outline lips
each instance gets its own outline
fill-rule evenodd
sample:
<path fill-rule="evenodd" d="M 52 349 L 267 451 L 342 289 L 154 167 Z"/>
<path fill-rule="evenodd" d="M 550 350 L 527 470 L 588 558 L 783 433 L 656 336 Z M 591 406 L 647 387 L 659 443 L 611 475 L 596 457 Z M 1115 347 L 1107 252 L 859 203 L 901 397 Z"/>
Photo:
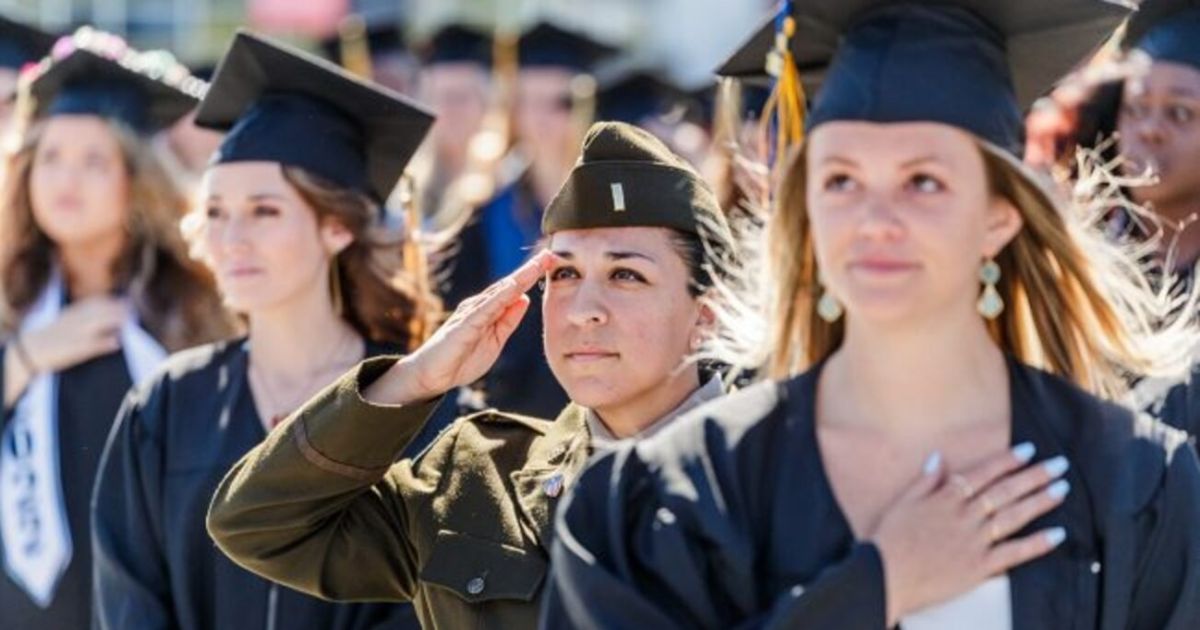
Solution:
<path fill-rule="evenodd" d="M 893 259 L 877 258 L 865 258 L 850 262 L 848 267 L 852 270 L 864 271 L 870 273 L 896 273 L 913 271 L 919 268 L 917 264 L 907 261 Z"/>
<path fill-rule="evenodd" d="M 584 363 L 589 363 L 618 358 L 620 354 L 613 352 L 589 349 L 569 352 L 564 355 L 568 360 Z"/>

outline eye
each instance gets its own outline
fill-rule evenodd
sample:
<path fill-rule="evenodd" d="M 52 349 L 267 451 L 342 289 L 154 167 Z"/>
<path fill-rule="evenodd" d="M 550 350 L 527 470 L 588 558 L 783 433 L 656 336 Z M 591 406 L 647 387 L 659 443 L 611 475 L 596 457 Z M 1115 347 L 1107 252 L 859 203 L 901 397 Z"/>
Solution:
<path fill-rule="evenodd" d="M 837 173 L 829 176 L 824 180 L 823 189 L 830 192 L 846 192 L 854 188 L 855 182 L 850 176 L 843 173 Z"/>
<path fill-rule="evenodd" d="M 641 274 L 631 269 L 625 268 L 617 268 L 610 275 L 611 279 L 623 282 L 630 282 L 647 283 L 645 277 Z"/>
<path fill-rule="evenodd" d="M 220 208 L 215 206 L 208 206 L 205 211 L 205 214 L 208 219 L 215 219 L 220 218 L 222 213 Z"/>
<path fill-rule="evenodd" d="M 1172 123 L 1179 124 L 1187 124 L 1193 121 L 1196 117 L 1196 111 L 1192 108 L 1186 105 L 1177 104 L 1167 107 L 1167 117 Z"/>
<path fill-rule="evenodd" d="M 269 205 L 262 204 L 254 206 L 253 213 L 255 217 L 273 217 L 281 215 L 279 209 Z"/>
<path fill-rule="evenodd" d="M 576 279 L 580 276 L 575 268 L 568 266 L 562 266 L 552 270 L 549 274 L 550 282 L 555 282 L 567 279 Z"/>
<path fill-rule="evenodd" d="M 912 175 L 908 183 L 908 187 L 917 192 L 925 194 L 935 194 L 945 190 L 945 185 L 939 179 L 928 174 L 920 173 Z"/>
<path fill-rule="evenodd" d="M 1128 102 L 1121 107 L 1121 113 L 1130 118 L 1136 120 L 1140 120 L 1146 118 L 1150 112 L 1150 108 L 1147 103 L 1140 101 Z"/>

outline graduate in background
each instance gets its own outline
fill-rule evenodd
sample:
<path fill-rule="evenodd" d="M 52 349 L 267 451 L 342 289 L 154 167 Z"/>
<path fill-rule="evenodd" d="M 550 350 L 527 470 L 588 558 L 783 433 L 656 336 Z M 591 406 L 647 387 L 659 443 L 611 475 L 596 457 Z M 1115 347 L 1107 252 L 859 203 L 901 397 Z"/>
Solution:
<path fill-rule="evenodd" d="M 164 370 L 129 396 L 121 411 L 101 462 L 93 513 L 96 612 L 100 628 L 259 628 L 340 630 L 417 627 L 410 607 L 394 604 L 335 605 L 268 582 L 233 564 L 213 546 L 203 526 L 210 497 L 228 468 L 309 397 L 367 356 L 409 352 L 429 334 L 439 309 L 435 297 L 420 292 L 412 269 L 403 268 L 402 246 L 383 232 L 381 205 L 431 125 L 432 116 L 394 92 L 353 77 L 329 63 L 246 32 L 236 35 L 197 114 L 198 125 L 228 132 L 205 175 L 200 194 L 203 204 L 189 229 L 197 251 L 214 272 L 227 305 L 248 321 L 249 337 L 207 345 L 170 357 Z"/>
<path fill-rule="evenodd" d="M 453 208 L 458 204 L 444 203 L 447 191 L 467 170 L 471 141 L 480 130 L 491 101 L 491 39 L 467 24 L 446 24 L 417 46 L 423 62 L 419 90 L 422 100 L 438 113 L 438 119 L 430 133 L 429 141 L 418 155 L 421 170 L 414 174 L 422 214 L 433 229 L 443 228 L 453 221 Z"/>
<path fill-rule="evenodd" d="M 695 171 L 646 132 L 623 124 L 597 123 L 584 141 L 582 159 L 547 210 L 543 226 L 548 248 L 483 293 L 464 302 L 434 336 L 408 357 L 371 359 L 313 400 L 234 466 L 214 496 L 208 527 L 218 545 L 243 566 L 308 592 L 340 600 L 412 600 L 426 628 L 535 628 L 545 580 L 553 510 L 592 452 L 660 431 L 686 410 L 724 393 L 720 377 L 689 359 L 722 334 L 713 324 L 719 298 L 714 292 L 715 278 L 730 271 L 736 257 L 725 221 L 712 192 Z M 419 456 L 400 458 L 445 393 L 478 379 L 495 362 L 521 318 L 531 310 L 545 310 L 546 355 L 572 400 L 553 421 L 493 410 L 459 418 Z M 546 283 L 543 302 L 535 306 L 525 293 L 542 278 Z"/>
<path fill-rule="evenodd" d="M 168 352 L 229 335 L 233 328 L 205 271 L 190 258 L 177 226 L 187 204 L 154 156 L 147 136 L 172 124 L 194 106 L 204 85 L 164 53 L 137 53 L 115 36 L 86 28 L 58 42 L 52 54 L 22 77 L 17 147 L 9 158 L 0 204 L 0 284 L 3 288 L 0 308 L 6 340 L 0 353 L 4 394 L 4 436 L 0 453 L 0 532 L 5 574 L 0 580 L 0 628 L 86 628 L 90 624 L 91 558 L 88 505 L 99 455 L 122 398 L 132 384 L 149 375 Z"/>
<path fill-rule="evenodd" d="M 546 628 L 788 627 L 880 629 L 1196 628 L 1200 623 L 1200 465 L 1182 433 L 1112 403 L 1125 395 L 1128 373 L 1183 371 L 1194 331 L 1171 337 L 1152 327 L 1140 306 L 1154 302 L 1129 260 L 1060 203 L 1020 161 L 1022 108 L 1098 44 L 1121 15 L 1117 7 L 1089 0 L 1002 2 L 796 2 L 780 16 L 785 34 L 806 41 L 830 33 L 824 60 L 785 59 L 784 82 L 795 80 L 797 67 L 825 70 L 802 143 L 786 166 L 769 232 L 769 380 L 697 410 L 660 435 L 595 460 L 559 511 Z"/>

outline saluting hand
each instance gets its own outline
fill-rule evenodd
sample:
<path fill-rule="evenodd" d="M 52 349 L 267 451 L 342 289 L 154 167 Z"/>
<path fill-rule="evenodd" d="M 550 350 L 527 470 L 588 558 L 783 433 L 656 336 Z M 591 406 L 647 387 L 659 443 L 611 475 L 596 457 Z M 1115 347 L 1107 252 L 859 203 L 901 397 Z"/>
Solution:
<path fill-rule="evenodd" d="M 474 382 L 486 374 L 498 358 L 507 340 L 516 329 L 530 305 L 530 299 L 526 294 L 553 265 L 554 255 L 547 251 L 541 251 L 515 271 L 478 294 L 462 302 L 445 323 L 418 349 L 400 361 L 386 374 L 363 392 L 368 400 L 389 404 L 404 404 L 436 397 L 456 387 Z"/>

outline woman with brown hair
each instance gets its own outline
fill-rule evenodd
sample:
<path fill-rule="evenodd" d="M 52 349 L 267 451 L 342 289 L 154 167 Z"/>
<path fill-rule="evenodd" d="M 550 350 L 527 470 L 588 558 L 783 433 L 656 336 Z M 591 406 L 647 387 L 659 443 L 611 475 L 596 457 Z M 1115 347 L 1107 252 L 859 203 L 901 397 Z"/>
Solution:
<path fill-rule="evenodd" d="M 198 210 L 185 227 L 197 253 L 213 271 L 227 306 L 247 321 L 248 337 L 198 347 L 169 358 L 166 369 L 130 396 L 120 414 L 102 459 L 94 497 L 93 530 L 96 611 L 99 627 L 272 628 L 337 630 L 376 627 L 415 627 L 410 609 L 394 605 L 336 605 L 278 586 L 237 567 L 214 548 L 205 529 L 205 513 L 214 489 L 230 466 L 265 437 L 283 417 L 364 357 L 410 351 L 428 335 L 439 305 L 424 288 L 419 271 L 403 267 L 404 248 L 381 224 L 381 205 L 432 122 L 431 116 L 394 93 L 354 78 L 326 62 L 247 33 L 239 33 L 224 57 L 197 115 L 198 125 L 229 131 L 203 178 Z"/>
<path fill-rule="evenodd" d="M 17 126 L 0 196 L 0 322 L 6 338 L 1 358 L 4 395 L 4 438 L 0 461 L 0 530 L 6 574 L 0 585 L 0 627 L 86 627 L 90 621 L 91 568 L 88 504 L 100 451 L 124 394 L 132 384 L 149 375 L 166 353 L 228 334 L 231 327 L 208 276 L 188 255 L 177 226 L 187 203 L 152 155 L 148 137 L 191 110 L 203 85 L 162 52 L 150 55 L 129 51 L 117 37 L 86 29 L 58 42 L 51 55 L 21 78 Z"/>
<path fill-rule="evenodd" d="M 1155 330 L 1146 309 L 1151 297 L 1135 266 L 1064 210 L 1020 162 L 1021 105 L 1094 45 L 1117 14 L 1102 2 L 1064 0 L 1052 3 L 911 2 L 796 2 L 783 25 L 843 35 L 824 52 L 825 79 L 808 118 L 808 137 L 784 173 L 769 235 L 769 376 L 775 378 L 697 410 L 666 433 L 593 462 L 559 513 L 547 627 L 790 627 L 879 629 L 1195 628 L 1200 622 L 1200 467 L 1184 435 L 1110 402 L 1126 394 L 1125 375 L 1186 370 L 1187 344 L 1158 347 L 1182 329 Z M 1011 64 L 1010 40 L 1043 52 L 1034 63 Z M 803 29 L 795 38 L 815 43 Z"/>

